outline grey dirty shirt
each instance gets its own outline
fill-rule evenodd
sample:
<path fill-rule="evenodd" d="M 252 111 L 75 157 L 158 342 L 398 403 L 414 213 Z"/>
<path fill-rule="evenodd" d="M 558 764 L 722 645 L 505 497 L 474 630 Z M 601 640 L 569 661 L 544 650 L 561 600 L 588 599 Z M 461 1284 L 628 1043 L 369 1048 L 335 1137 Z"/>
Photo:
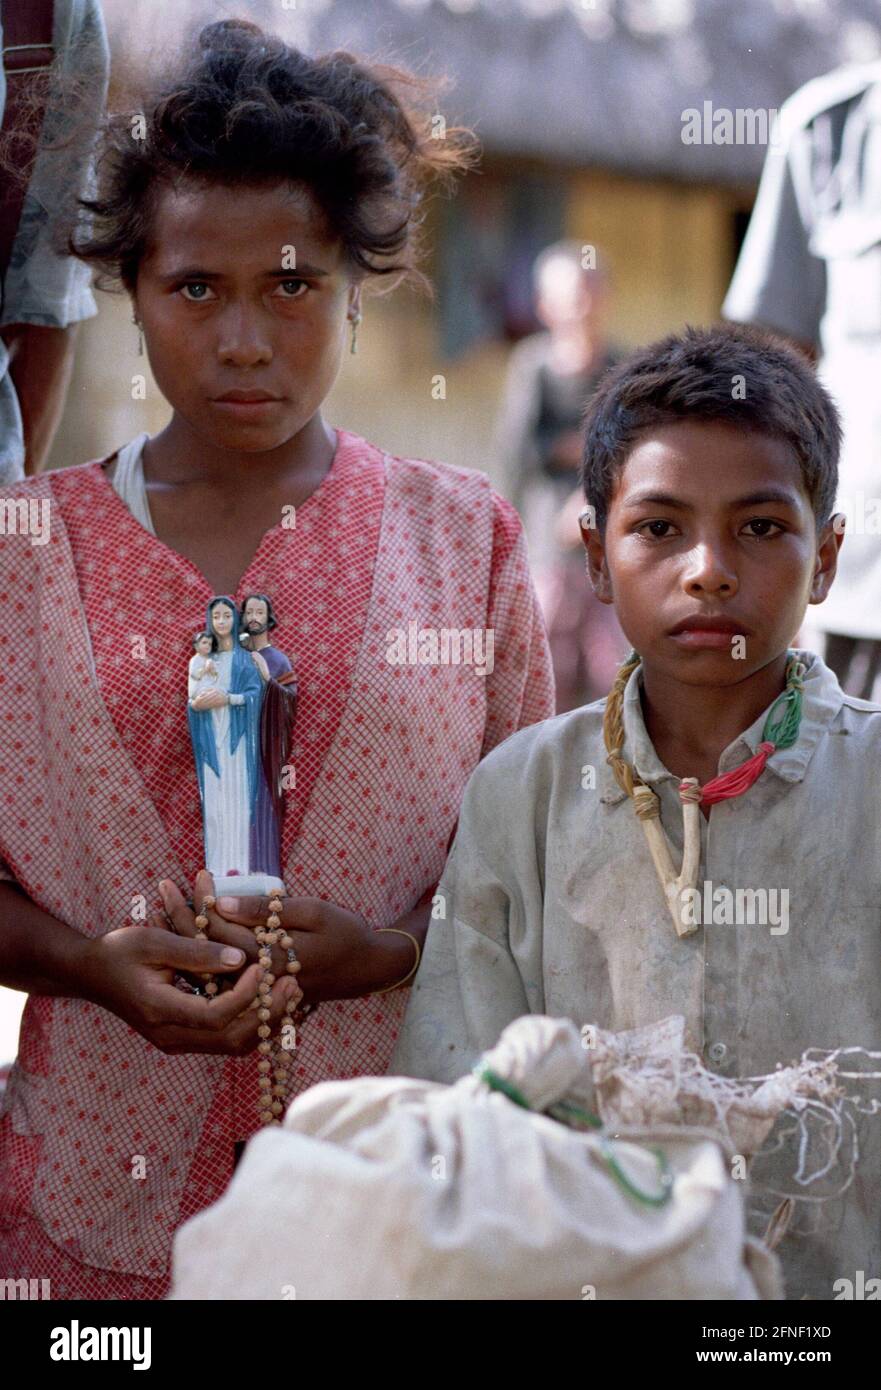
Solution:
<path fill-rule="evenodd" d="M 688 1043 L 716 1073 L 732 1077 L 762 1074 L 798 1058 L 806 1048 L 881 1047 L 881 706 L 846 696 L 820 657 L 802 651 L 807 667 L 800 735 L 795 747 L 773 754 L 757 783 L 741 798 L 717 804 L 701 823 L 701 877 L 716 888 L 777 890 L 777 918 L 765 924 L 702 925 L 692 937 L 677 939 L 635 811 L 606 764 L 600 701 L 511 735 L 478 766 L 465 791 L 456 838 L 437 892 L 447 915 L 433 922 L 390 1071 L 450 1082 L 464 1074 L 510 1021 L 526 1013 L 544 1013 L 615 1030 L 632 1029 L 677 1012 L 685 1017 Z M 781 1249 L 789 1297 L 832 1298 L 835 1279 L 881 1276 L 881 1115 L 856 1117 L 861 1159 L 850 1191 L 823 1203 L 800 1200 Z M 638 670 L 630 676 L 624 699 L 625 756 L 661 799 L 661 819 L 678 865 L 683 841 L 677 778 L 660 763 L 643 724 Z M 782 1192 L 836 1193 L 848 1174 L 843 1167 L 805 1189 L 795 1187 L 795 1154 L 785 1145 L 782 1154 L 753 1164 L 750 1228 L 760 1235 Z M 718 772 L 737 766 L 757 750 L 765 714 L 723 751 Z M 857 1083 L 868 1102 L 881 1096 L 878 1081 Z M 853 1062 L 847 1069 L 880 1070 L 881 1063 Z M 788 890 L 788 921 L 778 908 Z"/>

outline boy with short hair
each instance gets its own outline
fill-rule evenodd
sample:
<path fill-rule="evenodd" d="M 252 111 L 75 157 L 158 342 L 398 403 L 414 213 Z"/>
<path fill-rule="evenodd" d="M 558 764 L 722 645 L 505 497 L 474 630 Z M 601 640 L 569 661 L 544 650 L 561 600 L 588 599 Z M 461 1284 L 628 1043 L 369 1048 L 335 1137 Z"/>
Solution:
<path fill-rule="evenodd" d="M 757 330 L 726 326 L 673 336 L 636 354 L 605 377 L 586 415 L 584 483 L 589 506 L 583 534 L 591 580 L 601 601 L 612 604 L 636 654 L 613 702 L 598 702 L 514 734 L 482 762 L 466 789 L 454 845 L 438 890 L 443 915 L 432 926 L 391 1070 L 449 1082 L 466 1072 L 513 1018 L 534 1011 L 623 1031 L 682 1013 L 687 1043 L 713 1071 L 728 1077 L 760 1075 L 812 1048 L 881 1047 L 881 707 L 847 696 L 818 656 L 789 649 L 809 604 L 822 603 L 833 580 L 842 534 L 834 506 L 840 433 L 835 407 L 800 354 Z M 832 1298 L 835 1280 L 881 1274 L 881 1121 L 858 1114 L 859 1163 L 850 1190 L 819 1203 L 809 1199 L 843 1185 L 857 1148 L 849 1132 L 834 1175 L 798 1188 L 792 1142 L 752 1166 L 753 1225 L 760 1233 L 784 1191 L 802 1194 L 781 1247 L 788 1297 Z"/>

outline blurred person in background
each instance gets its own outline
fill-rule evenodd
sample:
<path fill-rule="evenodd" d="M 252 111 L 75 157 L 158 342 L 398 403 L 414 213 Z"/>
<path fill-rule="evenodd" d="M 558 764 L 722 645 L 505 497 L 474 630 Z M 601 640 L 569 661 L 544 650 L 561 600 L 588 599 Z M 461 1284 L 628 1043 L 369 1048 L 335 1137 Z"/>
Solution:
<path fill-rule="evenodd" d="M 836 509 L 848 516 L 836 583 L 826 604 L 812 613 L 812 623 L 825 637 L 824 657 L 848 694 L 871 699 L 881 667 L 881 342 L 881 61 L 844 67 L 805 84 L 780 110 L 777 140 L 769 146 L 754 212 L 722 313 L 729 319 L 766 326 L 790 338 L 819 362 L 819 372 L 841 411 L 844 433 Z"/>
<path fill-rule="evenodd" d="M 545 328 L 517 343 L 510 356 L 501 410 L 497 421 L 494 446 L 504 490 L 523 517 L 536 587 L 546 620 L 557 691 L 557 712 L 564 712 L 605 695 L 627 645 L 611 609 L 598 602 L 587 580 L 577 518 L 585 503 L 577 482 L 582 448 L 580 425 L 588 401 L 603 372 L 616 360 L 605 337 L 610 294 L 605 272 L 584 264 L 588 248 L 575 241 L 563 241 L 546 248 L 535 260 L 533 275 L 536 315 Z"/>
<path fill-rule="evenodd" d="M 99 0 L 3 0 L 0 11 L 4 63 L 0 72 L 0 108 L 5 168 L 0 175 L 0 278 L 3 287 L 0 314 L 0 485 L 42 469 L 60 420 L 71 375 L 78 322 L 98 313 L 90 287 L 90 269 L 57 246 L 57 222 L 88 184 L 91 143 L 106 102 L 109 68 L 109 48 Z M 83 80 L 74 88 L 70 74 L 79 74 Z"/>

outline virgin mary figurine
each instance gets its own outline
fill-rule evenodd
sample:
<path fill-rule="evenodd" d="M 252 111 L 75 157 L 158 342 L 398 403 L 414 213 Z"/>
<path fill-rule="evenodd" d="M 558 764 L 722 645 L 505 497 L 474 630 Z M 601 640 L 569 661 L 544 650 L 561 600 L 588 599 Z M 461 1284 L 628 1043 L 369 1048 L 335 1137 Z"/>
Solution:
<path fill-rule="evenodd" d="M 264 679 L 251 653 L 242 648 L 239 638 L 239 615 L 233 599 L 218 595 L 208 602 L 206 630 L 213 643 L 211 657 L 218 675 L 211 688 L 200 688 L 188 702 L 187 714 L 198 778 L 203 818 L 205 866 L 213 876 L 216 896 L 226 892 L 237 896 L 283 894 L 285 890 L 278 863 L 257 865 L 251 862 L 254 842 L 253 827 L 264 773 L 261 756 L 261 711 L 264 698 Z"/>

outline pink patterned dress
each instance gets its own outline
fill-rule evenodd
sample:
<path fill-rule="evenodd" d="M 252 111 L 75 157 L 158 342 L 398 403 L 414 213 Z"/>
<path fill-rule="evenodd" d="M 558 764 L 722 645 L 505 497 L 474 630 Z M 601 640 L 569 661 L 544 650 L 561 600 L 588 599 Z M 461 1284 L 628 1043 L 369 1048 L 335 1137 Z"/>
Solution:
<path fill-rule="evenodd" d="M 465 782 L 480 758 L 514 730 L 553 714 L 553 688 L 545 632 L 533 592 L 519 519 L 478 472 L 394 457 L 341 430 L 332 467 L 318 490 L 298 508 L 293 529 L 281 523 L 266 532 L 235 593 L 269 592 L 280 620 L 272 641 L 295 662 L 301 694 L 281 855 L 287 889 L 358 909 L 376 927 L 388 925 L 430 893 L 440 876 Z M 188 894 L 203 857 L 197 784 L 186 720 L 184 671 L 191 632 L 201 626 L 211 587 L 195 566 L 144 529 L 113 490 L 100 461 L 22 481 L 9 491 L 13 499 L 50 506 L 51 539 L 38 545 L 26 534 L 7 535 L 0 550 L 0 608 L 7 618 L 0 641 L 0 861 L 35 903 L 90 937 L 129 923 L 139 894 L 158 910 L 158 879 L 171 878 Z M 171 1241 L 178 1224 L 220 1196 L 231 1177 L 235 1144 L 257 1130 L 257 1057 L 166 1056 L 114 1015 L 82 1000 L 30 996 L 0 1119 L 0 1277 L 50 1278 L 52 1298 L 159 1298 L 167 1292 Z M 407 999 L 407 990 L 322 1004 L 303 1026 L 295 1059 L 299 1089 L 324 1080 L 386 1071 Z M 493 629 L 495 666 L 484 676 L 467 665 L 389 662 L 389 638 L 415 621 L 421 629 Z"/>

